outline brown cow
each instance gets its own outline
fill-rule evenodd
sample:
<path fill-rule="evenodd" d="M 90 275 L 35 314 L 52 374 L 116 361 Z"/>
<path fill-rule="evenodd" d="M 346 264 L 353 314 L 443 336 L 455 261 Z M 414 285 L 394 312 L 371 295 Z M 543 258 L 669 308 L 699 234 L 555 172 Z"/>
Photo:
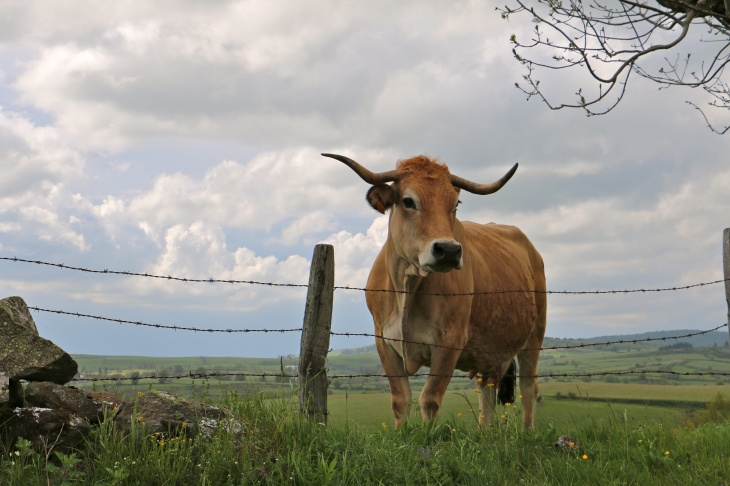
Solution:
<path fill-rule="evenodd" d="M 398 292 L 366 292 L 366 301 L 374 320 L 375 334 L 387 339 L 376 339 L 377 350 L 389 381 L 396 427 L 400 427 L 408 417 L 412 397 L 408 377 L 424 366 L 431 368 L 419 401 L 423 420 L 437 417 L 447 387 L 455 369 L 466 371 L 480 383 L 480 424 L 490 423 L 496 403 L 498 386 L 500 403 L 514 401 L 515 375 L 514 357 L 518 360 L 525 426 L 532 427 L 534 406 L 538 394 L 537 365 L 546 325 L 546 285 L 542 258 L 524 234 L 516 227 L 490 223 L 486 225 L 458 221 L 456 213 L 460 188 L 476 194 L 490 194 L 500 189 L 516 171 L 517 164 L 499 181 L 489 184 L 478 184 L 450 174 L 447 166 L 423 156 L 400 161 L 396 170 L 375 174 L 347 157 L 331 154 L 321 154 L 344 162 L 371 186 L 366 198 L 373 208 L 382 213 L 390 209 L 388 238 L 373 265 L 367 284 L 367 289 L 382 289 Z M 527 290 L 523 292 L 497 293 L 504 290 Z M 472 295 L 451 296 L 430 294 L 466 294 Z"/>

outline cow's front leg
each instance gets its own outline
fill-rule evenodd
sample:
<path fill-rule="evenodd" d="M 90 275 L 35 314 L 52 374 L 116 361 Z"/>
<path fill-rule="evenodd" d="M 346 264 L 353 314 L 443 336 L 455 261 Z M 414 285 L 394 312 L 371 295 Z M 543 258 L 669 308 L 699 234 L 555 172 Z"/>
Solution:
<path fill-rule="evenodd" d="M 425 385 L 420 396 L 419 400 L 422 417 L 424 421 L 435 419 L 438 415 L 442 403 L 443 397 L 454 372 L 456 364 L 461 351 L 451 349 L 441 348 L 437 348 L 432 355 L 430 372 Z"/>
<path fill-rule="evenodd" d="M 385 373 L 388 377 L 389 384 L 391 395 L 391 405 L 395 420 L 395 429 L 400 428 L 408 418 L 410 411 L 410 405 L 412 398 L 412 394 L 406 371 L 404 367 L 402 358 L 382 339 L 376 339 L 376 347 L 380 357 Z"/>

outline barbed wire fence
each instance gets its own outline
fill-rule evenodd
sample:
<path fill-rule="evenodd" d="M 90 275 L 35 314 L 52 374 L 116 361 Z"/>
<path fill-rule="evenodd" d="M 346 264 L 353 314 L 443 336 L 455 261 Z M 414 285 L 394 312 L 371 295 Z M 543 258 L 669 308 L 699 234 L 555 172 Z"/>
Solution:
<path fill-rule="evenodd" d="M 347 379 L 370 378 L 402 378 L 402 376 L 374 373 L 346 374 L 333 374 L 327 377 L 326 360 L 331 336 L 354 337 L 370 337 L 387 341 L 450 349 L 460 351 L 464 349 L 439 344 L 392 338 L 370 333 L 331 332 L 332 296 L 335 290 L 408 294 L 451 297 L 515 293 L 538 293 L 562 295 L 595 295 L 649 293 L 678 291 L 724 283 L 728 308 L 728 322 L 710 329 L 676 336 L 650 337 L 640 339 L 591 342 L 559 346 L 550 346 L 528 349 L 541 351 L 560 350 L 683 339 L 707 334 L 727 327 L 730 322 L 730 227 L 723 232 L 723 249 L 724 279 L 672 287 L 582 291 L 559 291 L 527 289 L 509 289 L 480 292 L 452 293 L 415 292 L 334 285 L 334 248 L 330 245 L 316 245 L 310 271 L 309 284 L 282 283 L 226 279 L 200 279 L 104 269 L 98 270 L 56 263 L 12 257 L 0 257 L 2 261 L 33 264 L 86 273 L 128 276 L 189 283 L 219 283 L 298 288 L 308 288 L 304 326 L 296 328 L 276 329 L 229 328 L 222 329 L 159 324 L 60 310 L 29 306 L 31 310 L 130 325 L 169 330 L 214 333 L 280 333 L 301 332 L 302 336 L 298 373 L 294 375 L 287 374 L 282 366 L 281 373 L 192 373 L 169 376 L 153 374 L 145 376 L 78 378 L 73 381 L 86 382 L 116 382 L 154 379 L 165 380 L 188 378 L 192 380 L 230 377 L 297 378 L 300 382 L 300 408 L 310 416 L 327 418 L 327 388 L 329 381 L 338 378 Z M 515 374 L 520 378 L 581 378 L 602 376 L 639 375 L 654 374 L 672 376 L 730 376 L 730 372 L 714 371 L 699 371 L 681 372 L 658 368 L 641 370 L 620 370 L 586 373 L 548 373 L 533 375 Z M 425 377 L 474 378 L 466 374 L 441 375 L 429 373 L 414 373 L 411 377 Z M 490 353 L 516 353 L 527 349 L 489 350 Z"/>

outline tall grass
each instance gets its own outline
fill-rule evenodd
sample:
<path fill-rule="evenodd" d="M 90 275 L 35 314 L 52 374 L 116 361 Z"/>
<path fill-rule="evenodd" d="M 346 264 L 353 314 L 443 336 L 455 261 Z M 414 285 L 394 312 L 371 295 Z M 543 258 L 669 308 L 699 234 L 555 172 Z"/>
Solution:
<path fill-rule="evenodd" d="M 217 403 L 245 424 L 242 435 L 221 428 L 213 438 L 174 437 L 133 433 L 120 434 L 112 420 L 105 420 L 79 451 L 64 456 L 51 450 L 41 455 L 33 452 L 26 440 L 5 448 L 0 463 L 0 485 L 73 484 L 120 485 L 226 485 L 252 484 L 343 485 L 380 484 L 396 485 L 573 484 L 727 484 L 730 479 L 730 425 L 709 423 L 696 428 L 671 429 L 656 422 L 629 423 L 618 410 L 612 420 L 559 428 L 549 425 L 523 433 L 519 413 L 505 414 L 486 431 L 479 431 L 471 421 L 447 419 L 425 425 L 416 419 L 397 431 L 385 426 L 374 432 L 361 429 L 354 420 L 328 425 L 304 419 L 291 399 L 270 400 L 259 394 L 244 397 L 231 393 Z M 568 433 L 577 444 L 566 451 L 554 445 L 556 439 Z"/>

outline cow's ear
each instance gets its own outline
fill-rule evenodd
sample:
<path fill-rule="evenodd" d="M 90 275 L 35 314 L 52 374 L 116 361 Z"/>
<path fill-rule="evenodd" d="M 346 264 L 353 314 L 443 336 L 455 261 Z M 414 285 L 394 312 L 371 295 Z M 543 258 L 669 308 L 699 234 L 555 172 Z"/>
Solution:
<path fill-rule="evenodd" d="M 386 209 L 390 208 L 396 201 L 396 195 L 394 190 L 389 184 L 378 184 L 371 187 L 367 192 L 366 199 L 371 206 L 382 214 L 384 214 Z"/>

